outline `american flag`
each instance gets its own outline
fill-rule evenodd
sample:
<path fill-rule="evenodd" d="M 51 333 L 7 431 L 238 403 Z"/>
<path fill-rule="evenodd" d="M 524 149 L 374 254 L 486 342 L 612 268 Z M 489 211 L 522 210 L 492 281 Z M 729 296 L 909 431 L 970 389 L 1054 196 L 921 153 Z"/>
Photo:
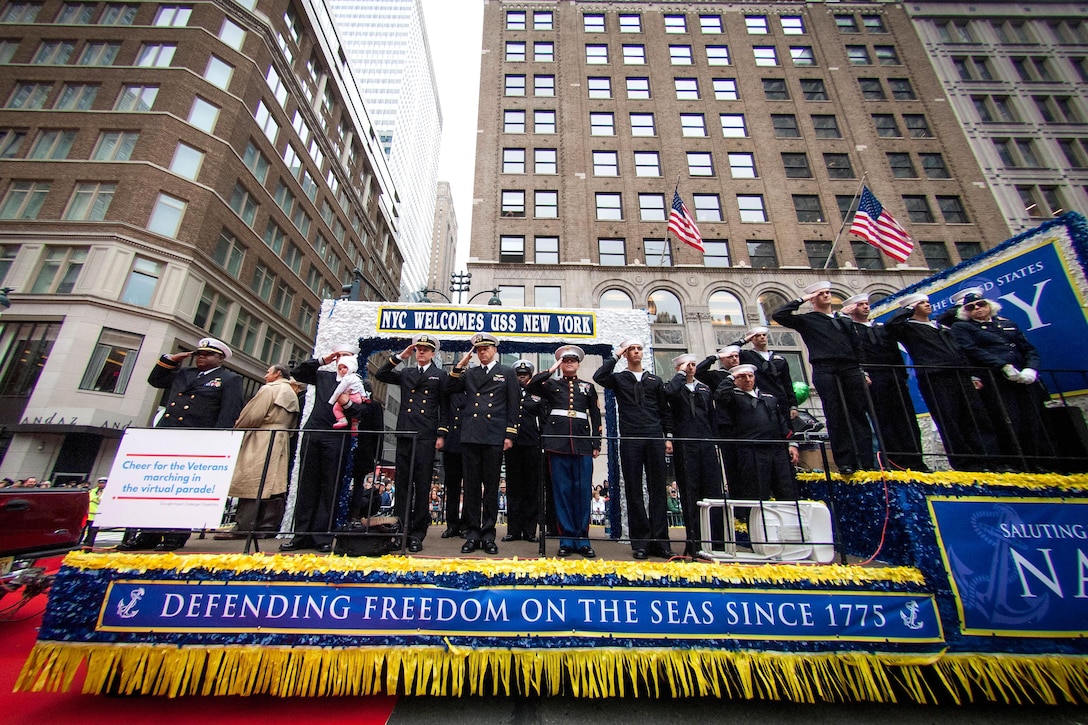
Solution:
<path fill-rule="evenodd" d="M 899 262 L 906 262 L 913 248 L 913 240 L 903 228 L 880 203 L 867 187 L 863 187 L 859 205 L 849 232 L 860 236 L 867 242 Z"/>
<path fill-rule="evenodd" d="M 672 207 L 668 221 L 668 228 L 678 239 L 701 252 L 705 252 L 700 233 L 693 218 L 679 195 L 678 190 L 674 190 L 674 195 L 672 203 Z"/>

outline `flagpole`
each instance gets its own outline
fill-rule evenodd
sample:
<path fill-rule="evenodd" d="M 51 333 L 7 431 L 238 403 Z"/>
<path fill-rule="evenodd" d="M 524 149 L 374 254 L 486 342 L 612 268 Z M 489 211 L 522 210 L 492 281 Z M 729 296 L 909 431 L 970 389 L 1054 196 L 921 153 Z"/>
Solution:
<path fill-rule="evenodd" d="M 666 228 L 665 243 L 663 244 L 658 266 L 662 266 L 665 258 L 666 251 L 668 251 L 670 243 L 668 221 L 668 214 L 666 214 Z M 678 188 L 681 174 L 678 172 L 674 189 L 674 194 L 678 193 Z M 649 259 L 647 257 L 647 264 L 649 263 Z"/>
<path fill-rule="evenodd" d="M 827 269 L 833 256 L 835 249 L 843 231 L 846 227 L 848 219 L 844 218 L 837 233 L 827 258 L 822 268 Z M 861 182 L 851 201 L 850 208 L 853 208 L 864 188 L 867 175 L 866 171 L 861 178 Z"/>

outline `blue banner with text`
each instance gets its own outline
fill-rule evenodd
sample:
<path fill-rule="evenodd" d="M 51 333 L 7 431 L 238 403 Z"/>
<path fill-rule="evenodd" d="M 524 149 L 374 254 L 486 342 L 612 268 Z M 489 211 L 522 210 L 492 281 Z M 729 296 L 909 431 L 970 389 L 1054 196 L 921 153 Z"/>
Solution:
<path fill-rule="evenodd" d="M 480 332 L 511 336 L 533 336 L 575 338 L 591 338 L 597 335 L 596 314 L 589 312 L 569 312 L 540 309 L 523 310 L 502 308 L 482 310 L 460 307 L 445 307 L 437 305 L 426 305 L 419 307 L 382 307 L 378 309 L 377 333 L 388 335 L 427 332 L 434 334 L 457 333 L 472 334 Z"/>

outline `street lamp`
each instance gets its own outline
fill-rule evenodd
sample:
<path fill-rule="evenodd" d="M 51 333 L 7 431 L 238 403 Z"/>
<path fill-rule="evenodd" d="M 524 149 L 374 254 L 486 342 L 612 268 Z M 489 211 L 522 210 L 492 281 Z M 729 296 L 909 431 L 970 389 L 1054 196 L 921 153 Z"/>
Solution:
<path fill-rule="evenodd" d="M 422 296 L 421 302 L 430 303 L 431 301 L 427 294 L 431 293 L 438 294 L 448 302 L 452 304 L 452 300 L 446 295 L 438 290 L 425 287 L 420 289 L 420 293 Z"/>
<path fill-rule="evenodd" d="M 460 304 L 462 294 L 468 292 L 472 275 L 471 273 L 461 272 L 455 272 L 450 274 L 451 284 L 449 289 L 451 293 L 456 293 L 458 297 L 458 304 Z"/>
<path fill-rule="evenodd" d="M 489 293 L 493 296 L 488 300 L 487 304 L 491 306 L 502 306 L 502 299 L 498 296 L 501 290 L 497 288 L 496 289 L 484 290 L 472 295 L 469 299 L 467 304 L 471 304 L 473 300 L 483 294 Z"/>

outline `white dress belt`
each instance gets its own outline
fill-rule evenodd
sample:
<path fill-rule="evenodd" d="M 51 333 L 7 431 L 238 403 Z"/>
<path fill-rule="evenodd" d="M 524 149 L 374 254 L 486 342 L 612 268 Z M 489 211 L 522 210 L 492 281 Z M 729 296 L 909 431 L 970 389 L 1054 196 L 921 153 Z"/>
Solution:
<path fill-rule="evenodd" d="M 549 412 L 551 416 L 555 416 L 575 418 L 586 420 L 590 419 L 589 418 L 588 414 L 584 412 L 567 409 L 553 409 Z"/>

